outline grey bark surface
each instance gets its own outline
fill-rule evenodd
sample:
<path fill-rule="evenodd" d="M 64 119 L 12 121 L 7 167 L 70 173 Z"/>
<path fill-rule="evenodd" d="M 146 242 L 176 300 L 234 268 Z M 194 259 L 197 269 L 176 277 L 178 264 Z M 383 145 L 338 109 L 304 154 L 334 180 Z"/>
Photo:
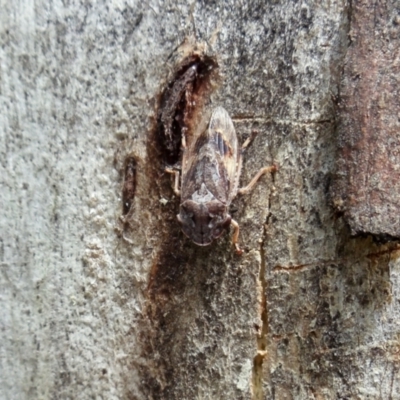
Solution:
<path fill-rule="evenodd" d="M 395 399 L 399 392 L 400 320 L 399 316 L 400 264 L 398 243 L 376 244 L 370 237 L 352 238 L 345 224 L 329 205 L 329 185 L 334 168 L 337 143 L 332 93 L 336 95 L 348 43 L 352 9 L 344 1 L 276 2 L 253 1 L 243 2 L 110 2 L 105 4 L 37 2 L 3 3 L 0 15 L 0 205 L 0 302 L 0 399 L 339 399 Z M 209 247 L 197 247 L 181 234 L 176 218 L 179 202 L 172 192 L 170 176 L 164 173 L 161 155 L 153 139 L 158 98 L 174 67 L 172 54 L 188 42 L 207 45 L 207 52 L 218 59 L 222 81 L 210 100 L 229 111 L 242 142 L 255 127 L 260 133 L 246 153 L 241 181 L 245 185 L 260 167 L 276 163 L 280 168 L 273 178 L 265 175 L 250 195 L 236 199 L 231 209 L 241 227 L 240 244 L 246 249 L 242 257 L 234 256 L 228 234 Z M 121 221 L 122 169 L 127 155 L 136 159 L 137 184 L 130 214 Z"/>

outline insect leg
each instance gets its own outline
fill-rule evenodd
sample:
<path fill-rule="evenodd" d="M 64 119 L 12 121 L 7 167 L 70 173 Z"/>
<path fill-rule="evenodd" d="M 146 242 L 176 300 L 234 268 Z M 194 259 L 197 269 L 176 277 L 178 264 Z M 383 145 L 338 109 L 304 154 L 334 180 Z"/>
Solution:
<path fill-rule="evenodd" d="M 175 194 L 179 197 L 180 197 L 181 193 L 179 187 L 179 181 L 180 175 L 179 171 L 168 168 L 165 168 L 165 172 L 172 174 L 175 176 L 173 190 Z"/>
<path fill-rule="evenodd" d="M 242 151 L 244 151 L 255 138 L 258 134 L 259 132 L 257 130 L 253 130 L 250 136 L 246 139 L 241 148 Z"/>
<path fill-rule="evenodd" d="M 253 188 L 261 176 L 269 172 L 274 172 L 278 169 L 276 165 L 274 165 L 269 167 L 265 167 L 259 170 L 259 171 L 250 182 L 248 185 L 240 189 L 239 189 L 238 193 L 241 194 L 248 194 Z"/>
<path fill-rule="evenodd" d="M 185 151 L 187 147 L 186 144 L 186 133 L 184 128 L 183 131 L 183 132 L 181 140 L 181 145 L 183 150 Z"/>
<path fill-rule="evenodd" d="M 235 246 L 236 254 L 241 255 L 243 252 L 242 248 L 241 250 L 238 244 L 239 231 L 239 227 L 238 223 L 234 220 L 232 218 L 231 223 L 232 227 L 233 225 L 234 230 L 232 238 L 232 244 Z"/>

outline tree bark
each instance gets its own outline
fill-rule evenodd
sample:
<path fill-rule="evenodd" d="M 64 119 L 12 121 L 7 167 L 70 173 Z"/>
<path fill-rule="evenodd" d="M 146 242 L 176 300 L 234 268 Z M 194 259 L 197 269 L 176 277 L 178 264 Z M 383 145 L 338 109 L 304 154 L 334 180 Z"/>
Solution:
<path fill-rule="evenodd" d="M 345 1 L 271 2 L 251 1 L 243 2 L 159 2 L 57 3 L 45 1 L 3 4 L 0 16 L 0 122 L 1 142 L 0 294 L 1 298 L 0 399 L 280 399 L 395 398 L 399 391 L 399 324 L 400 248 L 396 242 L 377 244 L 372 236 L 352 237 L 350 229 L 330 204 L 330 187 L 335 168 L 337 142 L 334 95 L 338 94 L 354 9 Z M 236 198 L 230 212 L 241 227 L 239 242 L 245 251 L 241 257 L 234 255 L 228 234 L 208 247 L 198 247 L 185 238 L 176 219 L 179 203 L 171 187 L 171 177 L 164 172 L 165 158 L 159 142 L 157 120 L 162 95 L 181 59 L 195 48 L 218 62 L 219 82 L 203 101 L 206 107 L 221 105 L 229 111 L 242 144 L 254 128 L 260 132 L 245 154 L 241 185 L 245 185 L 262 166 L 277 164 L 277 173 L 263 177 L 249 196 Z"/>
<path fill-rule="evenodd" d="M 400 149 L 399 114 L 400 103 L 397 93 L 397 83 L 400 77 L 400 61 L 397 54 L 400 44 L 398 24 L 400 24 L 398 3 L 396 1 L 378 2 L 361 0 L 352 2 L 350 43 L 346 56 L 340 94 L 338 118 L 339 150 L 335 183 L 332 188 L 333 201 L 337 209 L 344 214 L 353 234 L 371 234 L 383 240 L 400 239 L 400 179 L 399 156 Z"/>

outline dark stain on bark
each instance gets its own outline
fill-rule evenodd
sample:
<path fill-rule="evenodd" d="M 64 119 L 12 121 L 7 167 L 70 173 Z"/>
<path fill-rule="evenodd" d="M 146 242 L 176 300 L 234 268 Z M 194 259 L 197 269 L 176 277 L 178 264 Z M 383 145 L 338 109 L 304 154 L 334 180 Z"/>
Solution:
<path fill-rule="evenodd" d="M 147 292 L 147 304 L 145 317 L 148 330 L 142 332 L 141 340 L 145 345 L 145 351 L 150 367 L 143 376 L 144 387 L 152 399 L 195 398 L 198 388 L 183 385 L 183 380 L 193 382 L 197 379 L 206 379 L 210 382 L 221 378 L 206 369 L 210 358 L 217 351 L 217 343 L 208 339 L 217 333 L 222 337 L 226 334 L 223 324 L 218 322 L 220 317 L 215 309 L 216 299 L 219 295 L 219 289 L 226 273 L 225 263 L 217 256 L 221 249 L 198 247 L 182 236 L 178 224 L 172 231 L 163 248 L 154 262 L 149 281 Z M 203 351 L 198 351 L 192 340 L 205 346 Z M 185 369 L 186 378 L 181 375 Z"/>
<path fill-rule="evenodd" d="M 218 64 L 214 58 L 203 54 L 192 54 L 184 59 L 176 68 L 172 78 L 161 94 L 157 116 L 157 136 L 160 146 L 163 150 L 165 161 L 170 164 L 174 164 L 179 163 L 182 135 L 191 135 L 191 128 L 195 118 L 195 114 L 201 109 L 211 87 L 212 78 L 216 77 L 216 71 L 218 68 Z"/>
<path fill-rule="evenodd" d="M 214 58 L 194 52 L 179 63 L 170 82 L 162 92 L 153 128 L 150 132 L 147 147 L 148 163 L 143 167 L 146 178 L 150 183 L 148 197 L 152 200 L 147 209 L 159 216 L 157 223 L 153 228 L 162 244 L 156 254 L 152 254 L 153 262 L 145 294 L 146 302 L 139 340 L 144 345 L 143 365 L 131 367 L 139 371 L 143 389 L 149 399 L 195 398 L 199 387 L 182 384 L 201 380 L 209 382 L 223 378 L 206 367 L 219 350 L 215 340 L 210 339 L 217 335 L 224 337 L 226 327 L 219 321 L 223 312 L 235 307 L 228 298 L 221 298 L 221 285 L 227 274 L 227 263 L 232 257 L 229 236 L 204 248 L 195 245 L 183 235 L 176 217 L 179 206 L 179 198 L 160 206 L 159 198 L 169 199 L 173 198 L 170 176 L 164 172 L 165 163 L 179 164 L 181 156 L 181 139 L 184 134 L 188 141 L 214 86 L 218 64 Z M 237 276 L 229 290 L 239 291 L 242 284 L 240 269 L 229 272 Z M 202 352 L 193 344 L 193 339 L 202 344 Z M 126 397 L 134 399 L 135 394 L 127 393 Z M 187 376 L 181 376 L 184 369 Z"/>
<path fill-rule="evenodd" d="M 125 160 L 124 167 L 124 182 L 122 192 L 122 201 L 123 215 L 126 215 L 130 211 L 135 194 L 136 186 L 136 172 L 137 164 L 135 158 L 129 155 Z"/>

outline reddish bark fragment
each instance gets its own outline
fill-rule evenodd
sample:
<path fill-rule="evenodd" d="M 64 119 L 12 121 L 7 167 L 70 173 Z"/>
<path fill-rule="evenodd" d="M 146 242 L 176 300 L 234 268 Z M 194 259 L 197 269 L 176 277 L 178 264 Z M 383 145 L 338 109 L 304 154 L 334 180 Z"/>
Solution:
<path fill-rule="evenodd" d="M 400 99 L 399 94 L 400 72 L 400 9 L 397 1 L 380 2 L 356 0 L 352 4 L 350 37 L 351 42 L 347 53 L 341 89 L 341 97 L 338 114 L 339 152 L 337 164 L 337 175 L 332 188 L 333 201 L 336 208 L 344 214 L 353 234 L 372 234 L 382 239 L 400 238 Z"/>

